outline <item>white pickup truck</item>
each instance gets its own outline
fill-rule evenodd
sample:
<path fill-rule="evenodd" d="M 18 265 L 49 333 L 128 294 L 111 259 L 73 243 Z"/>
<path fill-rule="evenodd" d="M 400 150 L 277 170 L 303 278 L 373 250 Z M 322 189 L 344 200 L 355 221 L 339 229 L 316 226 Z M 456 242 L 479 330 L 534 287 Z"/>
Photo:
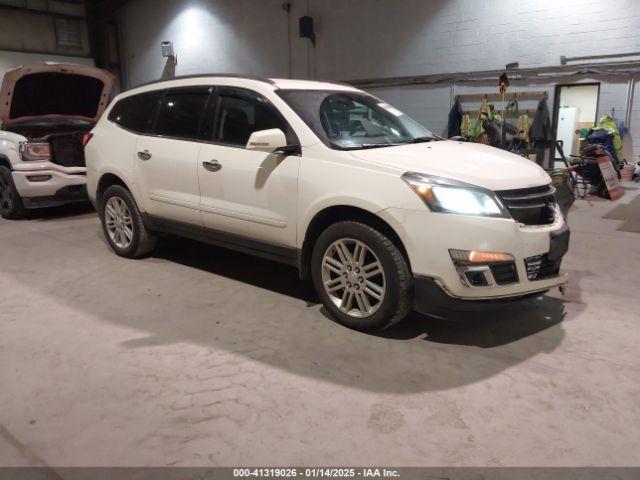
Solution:
<path fill-rule="evenodd" d="M 114 76 L 104 70 L 84 65 L 56 63 L 43 63 L 19 67 L 7 72 L 3 79 L 0 96 L 0 215 L 7 219 L 15 219 L 24 215 L 27 209 L 55 206 L 70 202 L 86 200 L 86 172 L 83 145 L 84 136 L 91 130 L 108 104 Z"/>

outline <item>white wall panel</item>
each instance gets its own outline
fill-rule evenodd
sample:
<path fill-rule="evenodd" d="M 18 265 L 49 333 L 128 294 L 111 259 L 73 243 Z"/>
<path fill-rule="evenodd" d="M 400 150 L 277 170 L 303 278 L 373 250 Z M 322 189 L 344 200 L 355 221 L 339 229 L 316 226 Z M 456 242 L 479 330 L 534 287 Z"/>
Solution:
<path fill-rule="evenodd" d="M 502 68 L 508 63 L 518 61 L 522 67 L 559 66 L 561 56 L 580 56 L 640 51 L 640 1 L 630 0 L 415 0 L 291 0 L 292 8 L 290 25 L 292 56 L 291 69 L 293 77 L 343 80 L 477 71 Z M 176 73 L 180 75 L 205 72 L 229 72 L 284 77 L 289 75 L 287 14 L 282 10 L 282 0 L 163 0 L 161 9 L 154 0 L 132 0 L 123 11 L 123 46 L 129 87 L 159 78 L 165 66 L 159 47 L 162 40 L 173 40 L 178 57 Z M 450 97 L 448 85 L 373 89 L 373 93 L 396 105 L 436 132 L 441 133 L 446 125 Z M 602 78 L 599 115 L 614 108 L 617 116 L 624 118 L 627 79 Z M 317 36 L 316 48 L 310 47 L 308 40 L 298 38 L 298 18 L 306 13 L 314 17 Z M 494 84 L 458 88 L 458 92 L 469 90 L 495 91 L 498 87 Z M 549 107 L 553 106 L 553 81 L 548 81 Z M 631 126 L 631 136 L 640 137 L 636 118 Z M 541 84 L 512 86 L 526 90 L 541 88 Z M 535 108 L 535 102 L 523 102 L 521 108 Z"/>

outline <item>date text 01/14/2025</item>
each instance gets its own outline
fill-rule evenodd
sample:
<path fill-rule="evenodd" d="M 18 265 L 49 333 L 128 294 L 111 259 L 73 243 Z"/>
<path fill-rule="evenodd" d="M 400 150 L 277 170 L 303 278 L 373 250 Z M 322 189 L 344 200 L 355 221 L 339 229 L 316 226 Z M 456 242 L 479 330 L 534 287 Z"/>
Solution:
<path fill-rule="evenodd" d="M 234 478 L 249 478 L 253 477 L 268 478 L 312 478 L 310 479 L 320 478 L 396 478 L 400 476 L 398 470 L 383 468 L 341 468 L 320 467 L 316 468 L 250 468 L 234 469 L 233 474 Z"/>

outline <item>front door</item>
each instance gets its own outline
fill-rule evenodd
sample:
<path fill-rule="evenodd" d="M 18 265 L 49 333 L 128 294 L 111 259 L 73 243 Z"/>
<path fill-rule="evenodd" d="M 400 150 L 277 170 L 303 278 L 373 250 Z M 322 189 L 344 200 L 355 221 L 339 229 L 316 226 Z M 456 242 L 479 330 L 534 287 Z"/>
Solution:
<path fill-rule="evenodd" d="M 139 137 L 136 151 L 141 191 L 145 197 L 148 213 L 158 217 L 201 226 L 200 203 L 200 192 L 198 182 L 198 166 L 199 152 L 202 144 L 197 141 L 200 125 L 211 91 L 209 87 L 170 88 L 163 96 L 151 135 Z"/>
<path fill-rule="evenodd" d="M 245 148 L 250 135 L 255 131 L 278 128 L 284 131 L 290 143 L 297 142 L 292 130 L 270 102 L 258 93 L 244 89 L 227 87 L 219 89 L 204 130 L 209 143 L 203 145 L 199 152 L 198 175 L 200 184 L 202 217 L 205 227 L 286 247 L 296 247 L 296 226 L 299 156 L 286 156 L 249 150 Z"/>

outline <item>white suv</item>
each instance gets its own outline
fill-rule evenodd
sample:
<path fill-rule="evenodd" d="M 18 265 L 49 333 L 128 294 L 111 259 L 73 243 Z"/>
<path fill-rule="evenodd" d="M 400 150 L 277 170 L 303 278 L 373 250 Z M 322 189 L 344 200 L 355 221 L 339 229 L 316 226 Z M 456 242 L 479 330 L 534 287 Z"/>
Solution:
<path fill-rule="evenodd" d="M 83 139 L 95 123 L 108 104 L 114 76 L 103 70 L 89 66 L 58 63 L 43 63 L 15 68 L 5 74 L 0 91 L 0 121 L 2 128 L 0 132 L 0 215 L 5 218 L 14 219 L 23 216 L 27 209 L 54 206 L 75 201 L 86 201 L 86 173 L 83 149 Z"/>
<path fill-rule="evenodd" d="M 492 147 L 440 139 L 395 108 L 364 92 L 342 84 L 220 75 L 188 77 L 145 85 L 117 96 L 91 133 L 86 152 L 89 195 L 100 215 L 107 240 L 118 256 L 139 257 L 151 252 L 158 232 L 169 232 L 294 265 L 304 278 L 311 276 L 320 300 L 339 322 L 360 330 L 380 330 L 400 320 L 412 309 L 425 312 L 436 306 L 477 307 L 490 302 L 516 299 L 544 292 L 567 281 L 558 268 L 568 246 L 569 232 L 556 203 L 549 176 L 532 161 Z"/>

